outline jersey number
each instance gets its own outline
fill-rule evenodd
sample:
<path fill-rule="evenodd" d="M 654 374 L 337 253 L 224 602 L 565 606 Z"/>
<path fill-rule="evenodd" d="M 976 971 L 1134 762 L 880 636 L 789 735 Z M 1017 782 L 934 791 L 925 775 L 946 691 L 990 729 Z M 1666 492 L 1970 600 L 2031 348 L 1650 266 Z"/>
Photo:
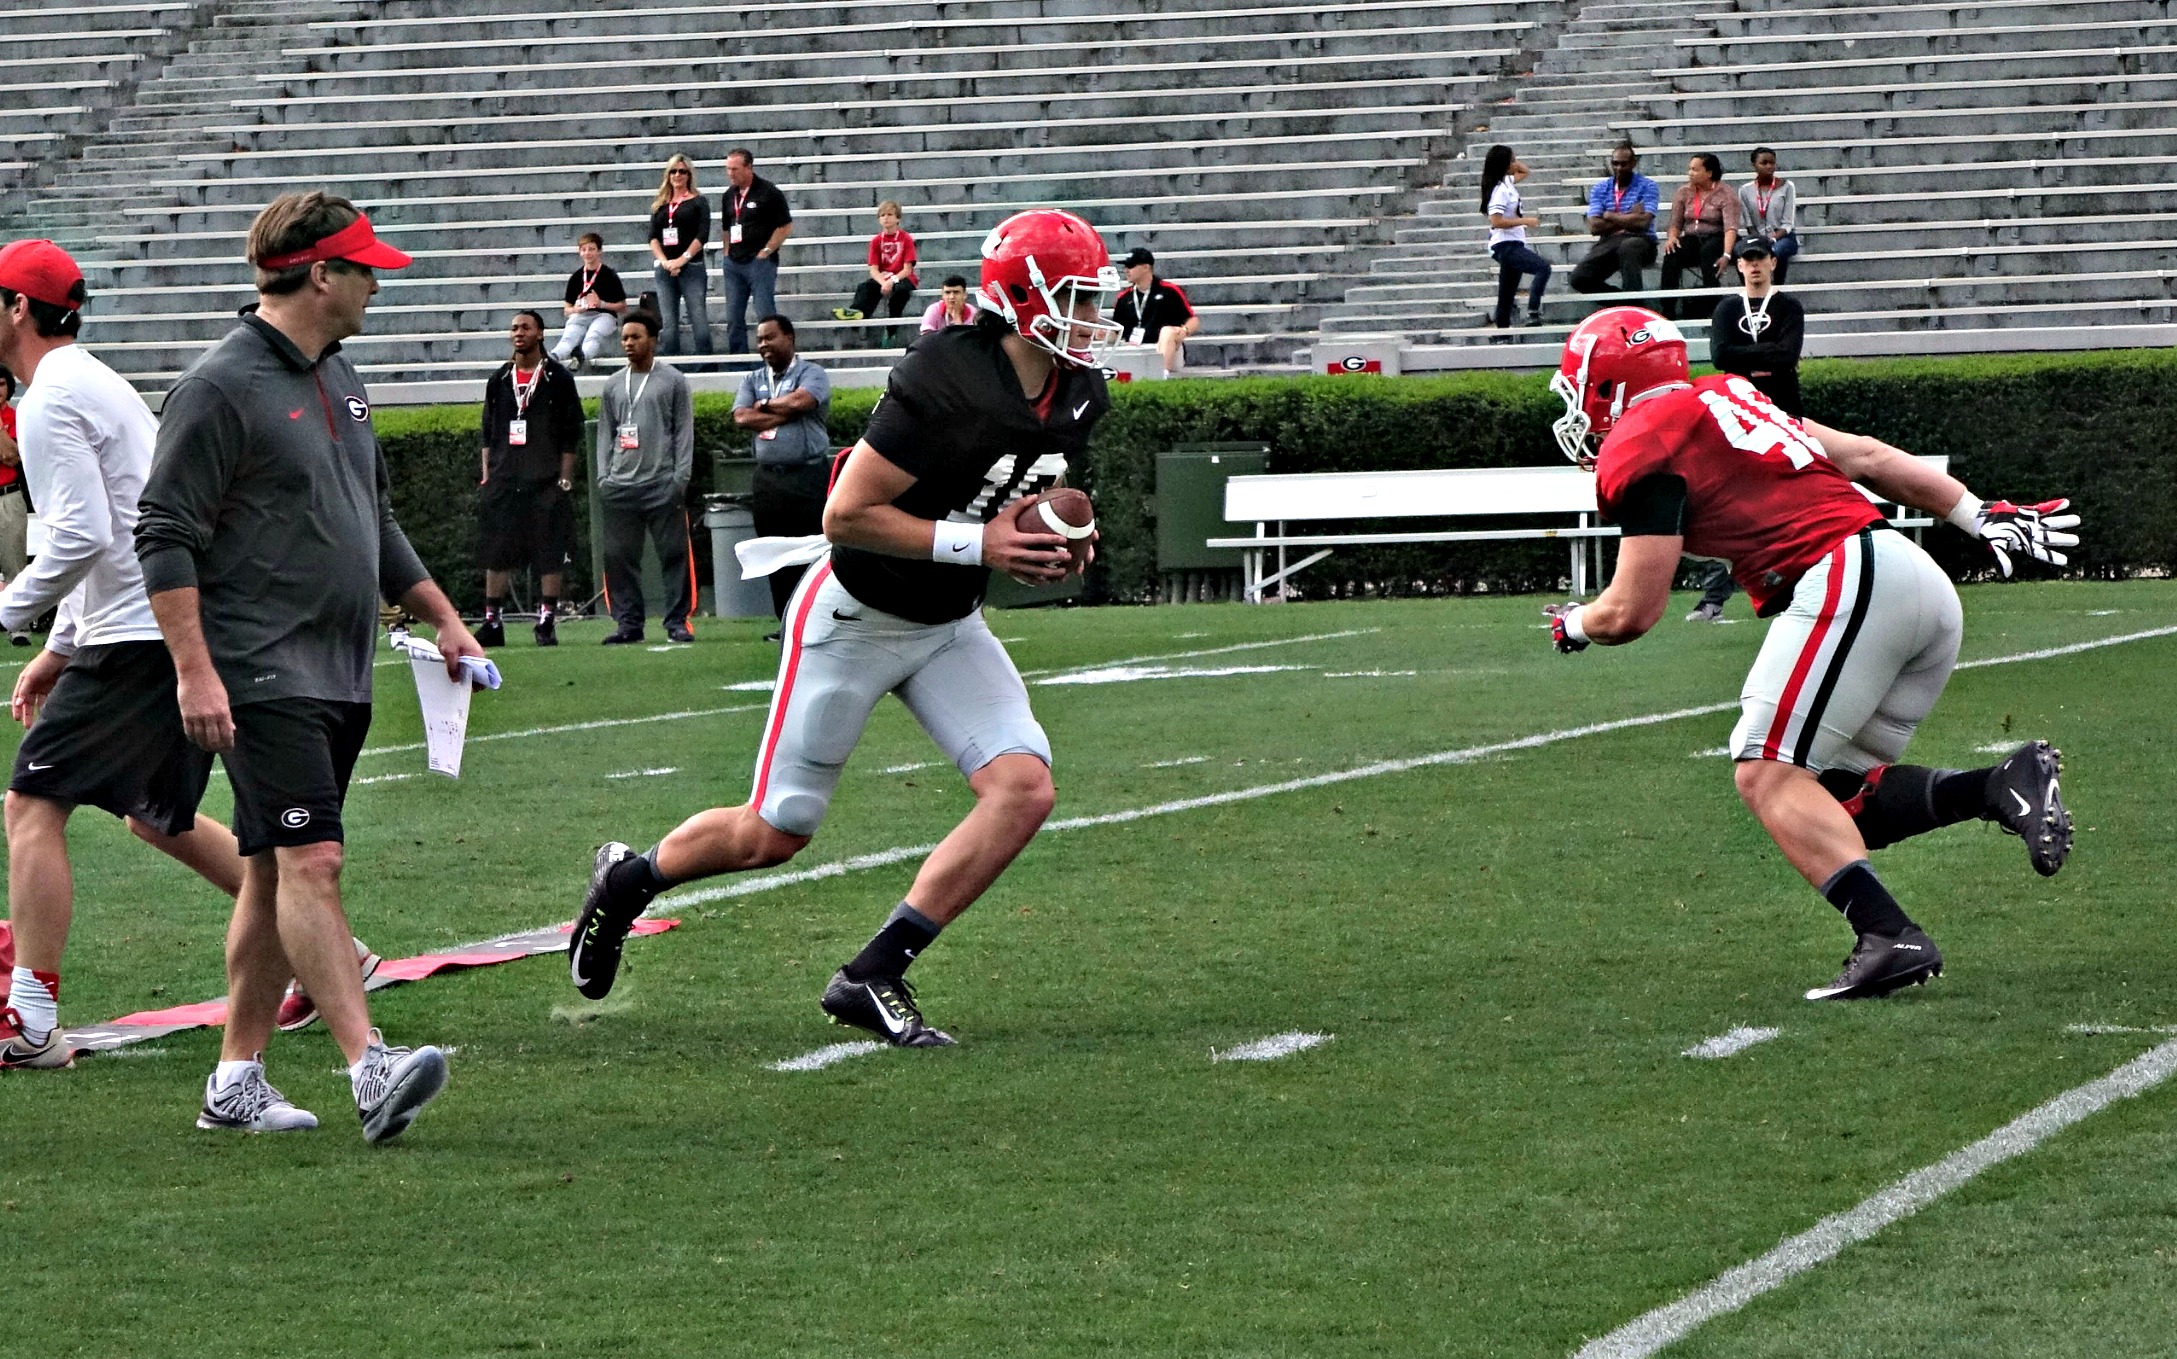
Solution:
<path fill-rule="evenodd" d="M 1810 465 L 1815 458 L 1826 456 L 1824 450 L 1788 421 L 1751 382 L 1734 376 L 1725 384 L 1735 401 L 1714 391 L 1704 390 L 1699 395 L 1731 446 L 1761 456 L 1781 453 L 1797 471 Z"/>

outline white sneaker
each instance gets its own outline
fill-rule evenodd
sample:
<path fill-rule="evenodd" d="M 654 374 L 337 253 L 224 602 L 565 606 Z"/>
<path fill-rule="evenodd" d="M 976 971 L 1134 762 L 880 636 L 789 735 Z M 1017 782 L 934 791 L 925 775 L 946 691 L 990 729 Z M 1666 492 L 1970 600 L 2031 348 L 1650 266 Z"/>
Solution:
<path fill-rule="evenodd" d="M 396 1137 L 410 1125 L 422 1108 L 440 1093 L 447 1080 L 447 1064 L 443 1053 L 433 1045 L 414 1049 L 385 1046 L 380 1032 L 374 1028 L 359 1068 L 351 1077 L 358 1111 L 366 1142 L 375 1143 Z"/>
<path fill-rule="evenodd" d="M 219 1087 L 216 1072 L 207 1079 L 203 1106 L 195 1124 L 201 1129 L 252 1132 L 279 1132 L 316 1129 L 318 1121 L 314 1114 L 293 1105 L 265 1079 L 261 1056 L 250 1063 L 241 1080 Z"/>

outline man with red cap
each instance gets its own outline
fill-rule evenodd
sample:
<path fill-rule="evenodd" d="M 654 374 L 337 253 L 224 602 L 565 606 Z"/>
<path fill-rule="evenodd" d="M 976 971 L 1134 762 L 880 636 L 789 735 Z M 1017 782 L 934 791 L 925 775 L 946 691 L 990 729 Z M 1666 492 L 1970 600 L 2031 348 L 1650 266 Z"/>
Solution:
<path fill-rule="evenodd" d="M 0 1067 L 61 1068 L 73 1061 L 57 1019 L 62 957 L 71 921 L 73 890 L 65 828 L 76 806 L 89 804 L 125 818 L 133 831 L 234 896 L 243 878 L 233 834 L 196 812 L 210 769 L 210 756 L 192 746 L 182 728 L 173 669 L 144 592 L 132 534 L 157 432 L 156 421 L 128 384 L 76 342 L 86 295 L 81 272 L 64 250 L 38 239 L 0 247 L 0 364 L 23 376 L 27 389 L 20 413 L 21 457 L 47 533 L 40 554 L 0 592 L 0 626 L 19 631 L 50 609 L 57 615 L 45 648 L 21 670 L 13 692 L 12 715 L 26 727 L 6 797 L 10 914 L 16 946 L 5 1009 L 0 1009 Z"/>
<path fill-rule="evenodd" d="M 230 1006 L 219 1067 L 208 1081 L 199 1127 L 265 1130 L 314 1126 L 315 1120 L 264 1085 L 260 1055 L 272 1031 L 290 964 L 344 1054 L 366 1141 L 378 1142 L 401 1133 L 446 1082 L 446 1059 L 436 1047 L 390 1048 L 372 1026 L 340 897 L 345 790 L 370 722 L 371 681 L 381 595 L 435 628 L 450 678 L 460 678 L 460 658 L 483 654 L 406 539 L 392 513 L 388 472 L 372 431 L 365 387 L 339 342 L 361 332 L 379 268 L 403 268 L 410 257 L 377 240 L 369 221 L 346 200 L 316 192 L 282 195 L 256 217 L 247 239 L 260 305 L 183 375 L 168 395 L 135 538 L 146 590 L 176 667 L 182 725 L 197 746 L 222 754 L 235 800 L 235 828 L 245 872 L 227 947 Z"/>

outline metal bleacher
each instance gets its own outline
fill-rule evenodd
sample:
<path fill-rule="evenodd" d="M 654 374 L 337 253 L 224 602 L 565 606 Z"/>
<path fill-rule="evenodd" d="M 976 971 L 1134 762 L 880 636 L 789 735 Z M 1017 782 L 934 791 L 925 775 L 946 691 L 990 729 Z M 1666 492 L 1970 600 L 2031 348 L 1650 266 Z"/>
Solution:
<path fill-rule="evenodd" d="M 1631 136 L 1668 204 L 1691 152 L 1715 152 L 1731 185 L 1745 180 L 1750 149 L 1773 145 L 1798 192 L 1802 249 L 1787 284 L 1809 310 L 1809 352 L 1901 352 L 2169 342 L 2177 311 L 2177 27 L 2167 0 L 2008 0 L 1847 8 L 1789 0 L 1649 0 L 1586 5 L 1510 101 L 1492 109 L 1444 184 L 1323 317 L 1324 335 L 1400 334 L 1418 349 L 1419 366 L 1534 366 L 1553 361 L 1565 331 L 1597 303 L 1569 291 L 1569 267 L 1587 252 L 1583 199 L 1618 136 Z M 1501 140 L 1533 168 L 1524 196 L 1547 224 L 1529 239 L 1555 265 L 1542 327 L 1505 334 L 1487 327 L 1495 283 L 1476 200 L 1481 154 Z M 1701 299 L 1686 314 L 1705 318 L 1710 303 Z"/>
<path fill-rule="evenodd" d="M 556 312 L 576 233 L 597 229 L 632 290 L 650 286 L 644 224 L 663 160 L 676 151 L 695 157 L 703 189 L 717 194 L 726 150 L 745 145 L 793 203 L 797 234 L 783 252 L 778 299 L 811 351 L 844 381 L 877 381 L 896 353 L 883 326 L 829 320 L 859 280 L 877 201 L 898 198 L 921 248 L 925 289 L 953 270 L 971 274 L 982 235 L 1013 209 L 1055 202 L 1089 215 L 1116 251 L 1148 244 L 1205 316 L 1189 357 L 1204 370 L 1282 364 L 1307 337 L 1297 318 L 1313 287 L 1378 237 L 1379 220 L 1410 208 L 1458 144 L 1457 118 L 1507 88 L 1507 77 L 1564 0 L 884 0 L 732 5 L 681 0 L 602 0 L 563 12 L 530 0 L 404 0 L 339 4 L 232 0 L 217 23 L 253 37 L 255 66 L 208 107 L 193 84 L 178 133 L 154 83 L 137 108 L 111 118 L 104 146 L 38 193 L 24 215 L 95 260 L 91 343 L 150 391 L 176 375 L 249 297 L 240 239 L 253 212 L 281 190 L 319 185 L 354 198 L 417 265 L 385 278 L 370 332 L 348 346 L 379 389 L 468 390 L 503 359 L 505 318 L 516 305 Z M 699 377 L 726 380 L 723 353 L 675 360 Z M 714 264 L 709 297 L 717 321 L 724 288 Z"/>

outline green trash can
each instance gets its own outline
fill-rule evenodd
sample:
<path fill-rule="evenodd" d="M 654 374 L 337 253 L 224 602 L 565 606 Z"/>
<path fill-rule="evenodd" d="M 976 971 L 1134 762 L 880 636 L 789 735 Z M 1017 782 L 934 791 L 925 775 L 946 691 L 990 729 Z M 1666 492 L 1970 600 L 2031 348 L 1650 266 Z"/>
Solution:
<path fill-rule="evenodd" d="M 1225 483 L 1232 476 L 1265 474 L 1270 452 L 1268 445 L 1249 441 L 1181 445 L 1157 454 L 1155 495 L 1157 564 L 1160 578 L 1160 601 L 1166 603 L 1236 601 L 1241 597 L 1241 551 L 1204 546 L 1208 538 L 1233 536 L 1238 530 L 1223 518 Z"/>

